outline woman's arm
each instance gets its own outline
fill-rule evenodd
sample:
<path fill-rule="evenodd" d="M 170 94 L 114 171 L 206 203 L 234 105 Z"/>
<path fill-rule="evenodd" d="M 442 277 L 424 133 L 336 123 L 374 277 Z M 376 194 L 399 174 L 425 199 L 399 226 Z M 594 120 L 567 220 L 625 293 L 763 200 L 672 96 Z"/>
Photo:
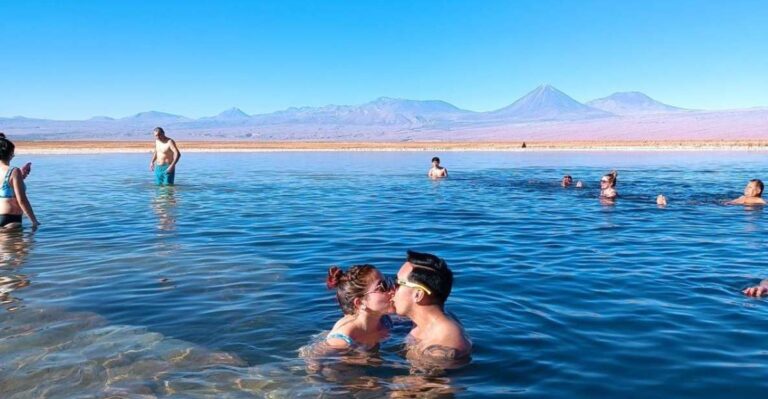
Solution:
<path fill-rule="evenodd" d="M 23 178 L 19 169 L 14 169 L 11 175 L 10 179 L 12 179 L 12 185 L 14 192 L 16 198 L 22 210 L 27 216 L 35 227 L 40 224 L 37 220 L 31 205 L 29 201 L 22 183 Z"/>

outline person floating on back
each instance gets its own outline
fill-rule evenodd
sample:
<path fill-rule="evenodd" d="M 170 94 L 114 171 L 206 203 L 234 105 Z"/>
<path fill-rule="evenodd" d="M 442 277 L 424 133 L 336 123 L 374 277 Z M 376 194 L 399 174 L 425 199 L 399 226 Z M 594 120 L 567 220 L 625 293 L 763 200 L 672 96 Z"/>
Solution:
<path fill-rule="evenodd" d="M 758 179 L 751 179 L 747 185 L 744 190 L 744 195 L 736 199 L 726 202 L 727 205 L 765 205 L 766 201 L 761 198 L 764 187 L 764 185 L 762 181 Z"/>
<path fill-rule="evenodd" d="M 0 139 L 0 171 L 4 176 L 0 190 L 0 228 L 11 228 L 20 227 L 22 220 L 22 213 L 26 214 L 34 228 L 40 224 L 35 215 L 26 193 L 26 187 L 23 181 L 24 177 L 21 170 L 10 166 L 10 161 L 14 157 L 15 149 L 15 145 L 3 135 Z"/>
<path fill-rule="evenodd" d="M 432 157 L 432 166 L 428 172 L 428 177 L 433 178 L 438 178 L 447 177 L 448 173 L 446 168 L 440 166 L 440 161 L 439 157 Z"/>
<path fill-rule="evenodd" d="M 173 185 L 175 178 L 175 167 L 179 160 L 181 155 L 174 140 L 166 136 L 164 130 L 160 127 L 156 127 L 153 132 L 155 139 L 155 149 L 149 166 L 151 171 L 154 171 L 157 185 Z"/>
<path fill-rule="evenodd" d="M 451 292 L 453 280 L 453 274 L 444 260 L 434 255 L 408 250 L 406 260 L 397 273 L 397 287 L 393 299 L 396 314 L 408 317 L 414 323 L 414 327 L 406 338 L 406 343 L 408 347 L 407 358 L 416 365 L 435 366 L 446 368 L 466 363 L 472 350 L 472 344 L 459 321 L 446 312 L 444 305 Z"/>
<path fill-rule="evenodd" d="M 616 187 L 618 173 L 614 170 L 603 176 L 600 181 L 600 199 L 613 200 L 618 196 L 615 186 Z"/>

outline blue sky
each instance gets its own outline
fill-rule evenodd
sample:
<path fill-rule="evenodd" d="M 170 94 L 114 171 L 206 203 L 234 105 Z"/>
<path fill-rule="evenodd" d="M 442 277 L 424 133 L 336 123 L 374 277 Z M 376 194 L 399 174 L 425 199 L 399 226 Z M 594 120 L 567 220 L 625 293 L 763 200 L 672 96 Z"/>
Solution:
<path fill-rule="evenodd" d="M 96 115 L 120 117 L 152 109 L 195 117 L 212 115 L 235 105 L 249 114 L 271 112 L 292 106 L 363 103 L 380 96 L 416 99 L 442 99 L 467 110 L 484 111 L 504 107 L 542 83 L 549 83 L 582 102 L 620 91 L 640 91 L 669 104 L 691 108 L 720 109 L 768 105 L 768 1 L 651 1 L 398 1 L 222 1 L 218 3 L 198 1 L 0 1 L 0 117 L 19 115 L 60 119 L 83 119 Z"/>

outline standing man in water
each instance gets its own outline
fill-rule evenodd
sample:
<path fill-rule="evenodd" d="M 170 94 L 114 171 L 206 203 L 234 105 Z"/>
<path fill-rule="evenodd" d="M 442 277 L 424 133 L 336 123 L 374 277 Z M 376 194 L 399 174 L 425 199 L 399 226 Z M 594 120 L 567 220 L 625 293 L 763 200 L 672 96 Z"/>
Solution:
<path fill-rule="evenodd" d="M 459 321 L 445 311 L 444 305 L 452 289 L 453 275 L 444 260 L 432 254 L 414 252 L 409 250 L 406 261 L 397 273 L 396 290 L 393 301 L 396 313 L 407 317 L 413 321 L 414 327 L 406 338 L 408 349 L 407 357 L 416 364 L 436 365 L 442 367 L 451 367 L 465 363 L 469 358 L 473 346 Z"/>
<path fill-rule="evenodd" d="M 432 157 L 432 166 L 428 172 L 428 177 L 433 178 L 438 178 L 447 177 L 448 175 L 447 169 L 441 166 L 440 165 L 440 161 L 439 157 Z"/>
<path fill-rule="evenodd" d="M 175 167 L 181 156 L 177 146 L 174 140 L 166 136 L 164 130 L 160 127 L 156 127 L 153 132 L 155 139 L 155 149 L 150 164 L 150 170 L 154 172 L 157 185 L 173 185 L 175 177 Z"/>

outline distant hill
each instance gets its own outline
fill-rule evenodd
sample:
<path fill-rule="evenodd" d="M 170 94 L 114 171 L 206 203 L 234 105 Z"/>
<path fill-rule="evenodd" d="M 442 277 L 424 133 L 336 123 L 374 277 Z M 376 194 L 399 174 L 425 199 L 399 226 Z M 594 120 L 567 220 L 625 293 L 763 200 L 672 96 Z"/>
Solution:
<path fill-rule="evenodd" d="M 246 120 L 250 118 L 250 116 L 237 107 L 233 107 L 223 111 L 216 115 L 211 117 L 204 117 L 199 120 L 208 120 L 231 121 L 235 120 L 239 121 Z"/>
<path fill-rule="evenodd" d="M 175 123 L 179 122 L 190 121 L 191 119 L 183 116 L 167 113 L 155 111 L 146 111 L 148 112 L 143 112 L 127 117 L 121 118 L 120 121 L 132 123 L 134 122 L 141 123 L 161 124 L 166 123 Z"/>
<path fill-rule="evenodd" d="M 399 99 L 383 97 L 358 106 L 332 105 L 321 107 L 313 107 L 291 108 L 273 113 L 253 116 L 259 123 L 270 124 L 283 124 L 288 123 L 330 125 L 336 125 L 343 124 L 359 126 L 372 126 L 376 125 L 408 127 L 421 126 L 432 122 L 457 119 L 472 112 L 460 109 L 446 102 L 433 100 L 429 101 Z"/>
<path fill-rule="evenodd" d="M 494 116 L 514 120 L 526 121 L 549 120 L 568 120 L 607 117 L 613 114 L 588 106 L 577 101 L 550 85 L 541 85 L 510 105 L 490 113 Z"/>
<path fill-rule="evenodd" d="M 609 96 L 587 102 L 587 105 L 608 112 L 619 115 L 628 115 L 677 112 L 688 111 L 685 109 L 665 104 L 655 100 L 643 93 L 639 92 L 618 92 Z"/>

